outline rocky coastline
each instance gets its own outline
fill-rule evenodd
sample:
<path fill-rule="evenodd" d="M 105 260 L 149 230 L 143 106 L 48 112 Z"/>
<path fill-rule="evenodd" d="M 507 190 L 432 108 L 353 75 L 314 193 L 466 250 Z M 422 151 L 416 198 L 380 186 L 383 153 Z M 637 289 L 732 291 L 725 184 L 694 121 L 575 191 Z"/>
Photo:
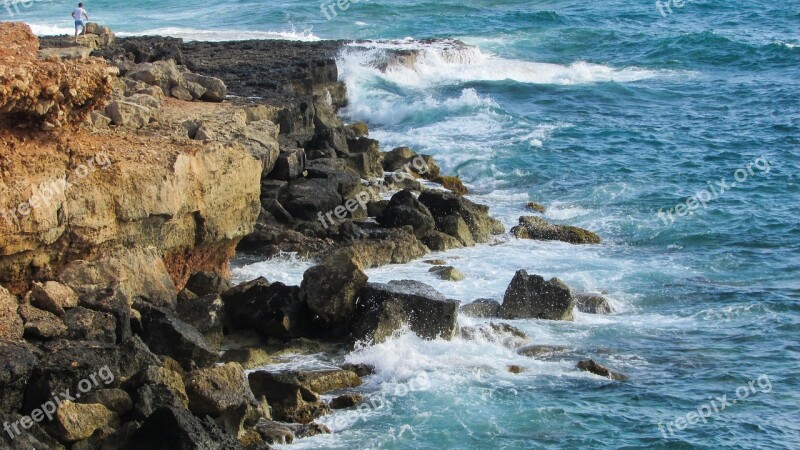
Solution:
<path fill-rule="evenodd" d="M 531 318 L 572 321 L 574 308 L 590 313 L 611 313 L 611 306 L 603 296 L 574 292 L 561 281 L 518 271 L 501 300 L 483 299 L 464 306 L 414 279 L 372 284 L 364 272 L 368 268 L 414 261 L 429 253 L 493 242 L 500 238 L 560 240 L 577 245 L 597 245 L 601 238 L 588 230 L 548 223 L 536 215 L 523 217 L 508 233 L 487 207 L 471 201 L 459 179 L 442 173 L 433 158 L 406 147 L 383 150 L 364 123 L 344 123 L 336 112 L 348 104 L 346 86 L 340 81 L 336 58 L 347 42 L 246 41 L 242 42 L 189 42 L 163 37 L 116 38 L 111 30 L 94 24 L 83 46 L 76 47 L 65 37 L 35 38 L 25 24 L 2 23 L 0 57 L 0 353 L 7 369 L 0 376 L 0 420 L 6 427 L 0 438 L 3 448 L 124 449 L 263 449 L 332 430 L 315 421 L 335 409 L 357 407 L 362 399 L 354 390 L 374 369 L 350 364 L 324 371 L 270 370 L 270 360 L 281 353 L 312 351 L 339 354 L 359 342 L 382 342 L 404 326 L 424 339 L 491 338 L 534 358 L 559 349 L 536 348 L 521 331 L 499 320 Z M 261 278 L 232 287 L 228 264 L 238 250 L 269 257 L 288 252 L 316 262 L 297 287 Z M 616 381 L 626 377 L 585 359 L 577 367 Z M 458 314 L 495 320 L 483 327 L 459 327 Z M 378 65 L 413 64 L 414 53 L 390 54 Z M 435 262 L 437 275 L 457 281 L 458 270 Z M 535 203 L 532 215 L 544 208 Z"/>

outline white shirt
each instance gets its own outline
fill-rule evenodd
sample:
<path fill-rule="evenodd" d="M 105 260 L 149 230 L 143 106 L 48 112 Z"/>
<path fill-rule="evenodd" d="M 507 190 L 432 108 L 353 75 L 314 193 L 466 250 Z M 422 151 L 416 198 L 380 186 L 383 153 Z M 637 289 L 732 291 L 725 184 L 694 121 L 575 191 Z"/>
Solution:
<path fill-rule="evenodd" d="M 84 15 L 88 21 L 88 15 L 84 9 L 82 8 L 76 8 L 72 13 L 72 17 L 76 20 L 83 20 Z"/>

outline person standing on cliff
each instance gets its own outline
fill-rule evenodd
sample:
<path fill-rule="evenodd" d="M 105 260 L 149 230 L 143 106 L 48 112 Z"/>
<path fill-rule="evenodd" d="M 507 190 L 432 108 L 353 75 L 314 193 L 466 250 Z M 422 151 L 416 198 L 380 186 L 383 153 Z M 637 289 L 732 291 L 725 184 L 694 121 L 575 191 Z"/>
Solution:
<path fill-rule="evenodd" d="M 83 7 L 83 3 L 79 3 L 77 8 L 72 12 L 72 16 L 75 21 L 75 42 L 79 42 L 78 41 L 79 28 L 82 29 L 82 35 L 85 36 L 86 34 L 86 29 L 84 19 L 85 16 L 87 23 L 90 19 Z"/>

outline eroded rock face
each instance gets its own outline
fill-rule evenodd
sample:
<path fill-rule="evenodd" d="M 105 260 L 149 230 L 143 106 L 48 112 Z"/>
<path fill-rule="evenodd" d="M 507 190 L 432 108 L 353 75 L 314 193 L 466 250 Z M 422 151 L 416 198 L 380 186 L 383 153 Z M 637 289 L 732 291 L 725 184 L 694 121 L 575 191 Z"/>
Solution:
<path fill-rule="evenodd" d="M 433 288 L 421 282 L 405 280 L 403 281 L 392 281 L 387 284 L 368 283 L 361 293 L 354 323 L 354 337 L 359 340 L 370 340 L 376 343 L 384 341 L 396 331 L 405 326 L 423 339 L 452 339 L 458 330 L 457 316 L 458 312 L 458 301 L 448 300 Z"/>
<path fill-rule="evenodd" d="M 503 224 L 488 215 L 489 207 L 477 204 L 455 194 L 447 192 L 428 190 L 419 195 L 419 201 L 426 206 L 436 220 L 436 229 L 459 239 L 466 246 L 487 242 L 492 235 L 504 233 Z"/>
<path fill-rule="evenodd" d="M 18 313 L 19 303 L 16 297 L 0 285 L 0 339 L 18 340 L 22 338 L 23 334 L 23 322 Z"/>
<path fill-rule="evenodd" d="M 525 270 L 518 270 L 506 291 L 500 311 L 500 316 L 507 319 L 537 318 L 542 319 L 572 321 L 575 302 L 569 287 L 556 278 L 546 281 L 540 275 L 528 275 Z"/>
<path fill-rule="evenodd" d="M 339 330 L 338 334 L 343 335 L 348 328 L 355 310 L 358 297 L 368 278 L 358 263 L 346 253 L 339 253 L 328 258 L 319 265 L 308 269 L 304 275 L 302 287 L 309 309 Z"/>
<path fill-rule="evenodd" d="M 39 43 L 27 24 L 3 22 L 0 27 L 0 121 L 20 123 L 34 128 L 53 129 L 63 125 L 75 125 L 81 123 L 92 110 L 105 103 L 111 91 L 111 77 L 105 61 L 98 59 L 53 60 L 43 61 L 37 60 Z"/>

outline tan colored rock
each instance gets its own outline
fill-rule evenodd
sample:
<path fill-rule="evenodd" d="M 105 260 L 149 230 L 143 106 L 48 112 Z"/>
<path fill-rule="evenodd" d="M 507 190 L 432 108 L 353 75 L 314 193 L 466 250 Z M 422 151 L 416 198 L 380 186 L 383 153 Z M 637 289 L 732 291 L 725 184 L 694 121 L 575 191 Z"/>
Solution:
<path fill-rule="evenodd" d="M 78 306 L 78 296 L 70 287 L 54 281 L 48 281 L 44 283 L 34 283 L 31 292 L 31 304 L 39 308 L 60 316 L 64 314 L 65 310 L 71 308 Z"/>
<path fill-rule="evenodd" d="M 464 274 L 460 271 L 454 267 L 450 266 L 436 266 L 429 269 L 429 272 L 434 274 L 437 278 L 447 281 L 461 281 L 466 278 Z"/>
<path fill-rule="evenodd" d="M 11 294 L 4 287 L 0 286 L 0 339 L 17 340 L 21 339 L 23 335 L 23 322 L 17 311 L 19 304 L 16 297 Z"/>
<path fill-rule="evenodd" d="M 119 425 L 119 416 L 101 404 L 78 404 L 67 400 L 63 402 L 56 412 L 53 423 L 54 432 L 60 440 L 67 442 L 74 442 L 89 438 L 95 431 L 106 427 L 115 428 Z"/>
<path fill-rule="evenodd" d="M 87 47 L 77 46 L 76 47 L 56 48 L 50 48 L 39 50 L 38 54 L 40 59 L 48 61 L 87 60 L 93 50 Z"/>
<path fill-rule="evenodd" d="M 186 378 L 186 390 L 188 397 L 190 410 L 198 416 L 209 415 L 213 417 L 217 417 L 230 410 L 255 400 L 247 382 L 244 370 L 238 363 L 227 363 L 223 365 L 205 369 L 198 369 L 188 374 Z"/>
<path fill-rule="evenodd" d="M 126 101 L 114 101 L 107 106 L 105 111 L 113 124 L 119 126 L 128 126 L 136 129 L 145 127 L 149 123 L 152 116 L 152 112 L 150 108 Z"/>

